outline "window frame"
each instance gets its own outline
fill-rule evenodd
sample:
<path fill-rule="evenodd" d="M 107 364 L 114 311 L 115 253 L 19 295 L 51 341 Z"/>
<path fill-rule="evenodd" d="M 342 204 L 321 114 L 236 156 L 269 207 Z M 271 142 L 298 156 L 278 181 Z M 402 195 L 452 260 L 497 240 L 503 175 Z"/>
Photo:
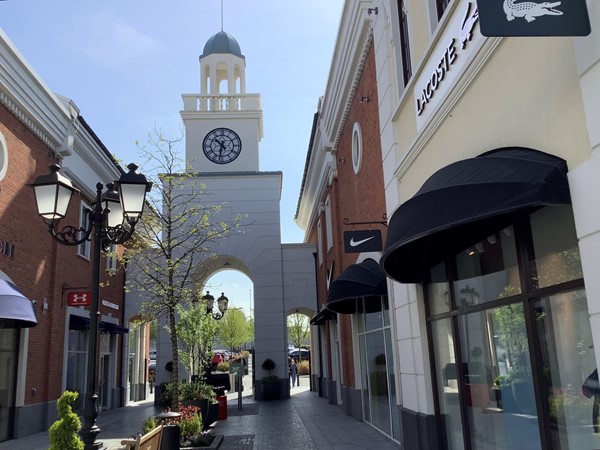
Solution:
<path fill-rule="evenodd" d="M 432 314 L 429 294 L 430 276 L 421 284 L 425 307 L 429 353 L 429 361 L 431 369 L 433 396 L 436 419 L 439 427 L 444 427 L 441 410 L 438 378 L 442 368 L 437 367 L 433 330 L 434 324 L 441 320 L 450 320 L 453 332 L 454 352 L 454 361 L 462 361 L 462 345 L 459 328 L 459 320 L 467 315 L 513 304 L 523 304 L 534 384 L 539 391 L 536 395 L 537 410 L 542 448 L 550 448 L 550 424 L 546 417 L 541 398 L 543 380 L 537 379 L 541 377 L 543 365 L 537 350 L 539 346 L 539 337 L 535 331 L 536 321 L 534 306 L 540 300 L 558 293 L 574 291 L 580 289 L 585 290 L 584 277 L 556 283 L 550 286 L 539 288 L 533 285 L 533 281 L 537 276 L 534 260 L 532 229 L 529 217 L 536 212 L 528 210 L 514 213 L 510 222 L 514 229 L 521 288 L 521 293 L 463 308 L 458 307 L 455 297 L 454 286 L 457 276 L 454 253 L 450 252 L 446 256 L 444 263 L 451 308 L 447 311 Z M 460 407 L 462 423 L 462 431 L 465 448 L 471 448 L 470 438 L 472 425 L 469 420 L 467 405 L 461 402 Z M 462 380 L 464 376 L 461 365 L 457 364 L 458 379 Z M 500 232 L 506 223 L 498 225 L 496 232 Z M 447 436 L 445 434 L 442 439 L 446 441 Z"/>
<path fill-rule="evenodd" d="M 397 0 L 399 36 L 399 47 L 402 69 L 402 75 L 403 87 L 407 86 L 412 76 L 412 70 L 410 46 L 409 22 L 405 4 L 404 5 L 404 0 Z"/>
<path fill-rule="evenodd" d="M 331 200 L 329 195 L 326 199 L 324 204 L 325 208 L 326 232 L 326 251 L 329 251 L 333 246 L 333 220 L 332 215 Z"/>
<path fill-rule="evenodd" d="M 87 229 L 89 225 L 90 216 L 92 213 L 92 209 L 83 199 L 80 203 L 79 218 L 79 224 L 82 229 Z M 77 255 L 87 260 L 91 260 L 91 239 L 88 239 L 77 246 Z M 82 237 L 83 232 L 80 232 L 80 237 Z"/>

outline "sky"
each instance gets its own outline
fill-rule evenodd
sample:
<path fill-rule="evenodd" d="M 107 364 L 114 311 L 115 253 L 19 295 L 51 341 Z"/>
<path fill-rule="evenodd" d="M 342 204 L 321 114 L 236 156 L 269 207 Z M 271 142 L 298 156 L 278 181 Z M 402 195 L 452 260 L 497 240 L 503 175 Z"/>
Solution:
<path fill-rule="evenodd" d="M 294 221 L 314 113 L 320 96 L 324 95 L 344 0 L 223 0 L 223 20 L 221 16 L 221 0 L 111 0 L 93 1 L 71 0 L 8 0 L 0 2 L 0 26 L 34 70 L 51 90 L 73 100 L 84 118 L 107 148 L 125 165 L 139 160 L 136 142 L 144 142 L 148 133 L 157 127 L 170 137 L 177 137 L 184 129 L 179 113 L 183 107 L 181 94 L 200 93 L 200 72 L 199 57 L 207 40 L 222 29 L 237 39 L 246 60 L 246 93 L 260 93 L 264 124 L 264 136 L 260 144 L 260 171 L 283 171 L 283 185 L 281 207 L 281 236 L 284 243 L 302 242 L 305 234 Z M 224 290 L 231 303 L 250 312 L 253 286 L 247 277 L 236 272 L 226 271 L 211 280 L 214 292 Z"/>

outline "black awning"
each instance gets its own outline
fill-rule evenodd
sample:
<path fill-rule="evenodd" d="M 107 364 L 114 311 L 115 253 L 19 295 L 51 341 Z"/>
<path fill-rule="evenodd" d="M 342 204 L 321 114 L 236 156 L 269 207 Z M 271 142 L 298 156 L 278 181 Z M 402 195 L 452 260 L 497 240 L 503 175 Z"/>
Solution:
<path fill-rule="evenodd" d="M 489 230 L 510 222 L 511 215 L 516 212 L 548 205 L 563 205 L 570 204 L 566 162 L 562 159 L 536 150 L 518 147 L 493 150 L 471 159 L 459 161 L 443 168 L 431 176 L 414 196 L 399 207 L 390 219 L 385 248 L 380 262 L 382 268 L 388 276 L 400 282 L 411 283 L 421 282 L 424 268 L 441 261 L 451 249 L 459 250 L 484 237 Z"/>
<path fill-rule="evenodd" d="M 89 329 L 90 325 L 90 318 L 74 315 L 70 315 L 69 320 L 69 330 L 84 330 Z M 122 327 L 112 323 L 101 321 L 99 325 L 100 330 L 110 333 L 116 333 L 123 334 L 129 332 L 129 328 Z"/>
<path fill-rule="evenodd" d="M 129 332 L 129 329 L 125 327 L 119 326 L 115 324 L 105 322 L 101 322 L 100 326 L 101 330 L 105 324 L 105 331 L 107 332 L 119 334 L 125 334 Z"/>
<path fill-rule="evenodd" d="M 336 318 L 336 314 L 332 311 L 331 311 L 326 308 L 324 308 L 311 319 L 310 322 L 311 325 L 320 325 L 324 323 L 329 320 L 335 320 Z"/>
<path fill-rule="evenodd" d="M 33 303 L 23 295 L 11 281 L 0 278 L 0 328 L 27 328 L 37 325 L 37 320 Z"/>
<path fill-rule="evenodd" d="M 387 295 L 387 283 L 385 275 L 381 270 L 378 263 L 372 259 L 367 259 L 360 263 L 351 265 L 342 272 L 330 285 L 328 299 L 326 306 L 329 310 L 337 313 L 348 314 L 352 314 L 356 312 L 356 299 L 364 297 L 376 297 L 373 301 L 376 305 L 376 309 L 381 307 L 380 296 Z"/>

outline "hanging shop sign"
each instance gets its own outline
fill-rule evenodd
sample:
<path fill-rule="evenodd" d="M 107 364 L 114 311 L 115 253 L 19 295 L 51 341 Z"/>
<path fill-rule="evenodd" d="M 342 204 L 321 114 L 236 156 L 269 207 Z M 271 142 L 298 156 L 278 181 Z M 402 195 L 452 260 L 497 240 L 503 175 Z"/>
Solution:
<path fill-rule="evenodd" d="M 480 31 L 485 36 L 586 36 L 591 33 L 591 29 L 587 7 L 586 0 L 541 1 L 537 0 L 530 1 L 514 0 L 477 0 L 480 19 Z"/>
<path fill-rule="evenodd" d="M 382 250 L 382 237 L 381 230 L 374 229 L 376 230 L 360 230 L 344 231 L 344 247 L 346 253 L 377 252 Z"/>
<path fill-rule="evenodd" d="M 69 292 L 68 295 L 68 306 L 91 306 L 91 300 L 92 296 L 91 292 Z"/>

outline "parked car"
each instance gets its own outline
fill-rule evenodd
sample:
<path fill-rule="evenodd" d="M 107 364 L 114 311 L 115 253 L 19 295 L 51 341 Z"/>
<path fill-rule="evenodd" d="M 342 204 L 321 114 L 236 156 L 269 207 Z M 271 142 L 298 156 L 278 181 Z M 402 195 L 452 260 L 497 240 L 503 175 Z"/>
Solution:
<path fill-rule="evenodd" d="M 309 360 L 310 356 L 310 354 L 309 350 L 303 349 L 299 349 L 301 350 L 296 350 L 289 353 L 289 357 L 295 359 L 296 361 L 303 360 Z"/>
<path fill-rule="evenodd" d="M 215 349 L 214 352 L 216 354 L 218 353 L 222 355 L 225 361 L 229 360 L 231 357 L 231 353 L 229 350 L 223 349 Z"/>

